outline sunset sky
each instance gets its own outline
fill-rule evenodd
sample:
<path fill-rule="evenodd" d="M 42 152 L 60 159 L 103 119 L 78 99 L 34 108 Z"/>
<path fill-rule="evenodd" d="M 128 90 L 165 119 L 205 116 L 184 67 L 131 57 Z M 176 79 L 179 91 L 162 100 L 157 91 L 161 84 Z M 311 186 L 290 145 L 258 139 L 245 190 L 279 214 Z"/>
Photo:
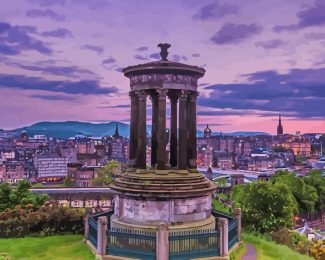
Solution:
<path fill-rule="evenodd" d="M 32 124 L 39 121 L 84 121 L 97 123 L 111 121 L 129 122 L 129 82 L 121 72 L 122 68 L 159 59 L 157 44 L 161 42 L 172 43 L 168 59 L 206 68 L 206 76 L 200 80 L 198 107 L 198 128 L 203 129 L 208 122 L 213 131 L 233 132 L 238 131 L 263 131 L 275 134 L 278 114 L 282 114 L 285 133 L 304 132 L 325 132 L 325 0 L 216 0 L 166 0 L 162 1 L 144 0 L 2 0 L 0 10 L 0 128 L 9 129 Z"/>

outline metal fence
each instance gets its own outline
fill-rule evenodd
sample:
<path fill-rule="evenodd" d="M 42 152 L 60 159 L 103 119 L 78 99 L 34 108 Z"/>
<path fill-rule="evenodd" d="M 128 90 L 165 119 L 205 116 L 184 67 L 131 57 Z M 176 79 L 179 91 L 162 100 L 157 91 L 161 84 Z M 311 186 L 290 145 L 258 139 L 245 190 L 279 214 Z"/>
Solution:
<path fill-rule="evenodd" d="M 170 233 L 169 236 L 169 260 L 185 260 L 194 258 L 215 256 L 219 256 L 219 250 L 220 236 L 219 231 L 211 230 L 200 230 L 196 231 L 186 231 Z"/>
<path fill-rule="evenodd" d="M 121 256 L 143 259 L 144 260 L 156 260 L 156 232 L 127 230 L 113 228 L 107 230 L 107 243 L 106 254 L 110 255 Z"/>
<path fill-rule="evenodd" d="M 92 243 L 95 248 L 97 248 L 97 239 L 98 225 L 97 220 L 92 216 L 91 215 L 88 219 L 89 232 L 88 233 L 88 240 Z"/>
<path fill-rule="evenodd" d="M 237 220 L 235 219 L 233 219 L 228 222 L 228 249 L 232 248 L 237 242 L 238 241 L 237 234 Z"/>

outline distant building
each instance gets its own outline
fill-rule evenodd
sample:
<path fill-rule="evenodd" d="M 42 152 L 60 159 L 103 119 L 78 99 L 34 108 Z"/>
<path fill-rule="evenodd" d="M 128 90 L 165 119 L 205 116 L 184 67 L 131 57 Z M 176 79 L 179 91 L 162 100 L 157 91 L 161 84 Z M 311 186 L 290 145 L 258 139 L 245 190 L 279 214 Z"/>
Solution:
<path fill-rule="evenodd" d="M 49 156 L 45 157 L 36 157 L 35 160 L 35 164 L 38 175 L 38 179 L 43 181 L 52 182 L 56 182 L 63 181 L 63 180 L 67 175 L 67 168 L 68 158 L 64 157 L 60 157 Z"/>
<path fill-rule="evenodd" d="M 283 127 L 281 121 L 281 115 L 279 115 L 279 121 L 277 129 L 277 135 L 283 135 Z"/>
<path fill-rule="evenodd" d="M 204 131 L 204 138 L 210 138 L 212 133 L 211 128 L 210 130 L 208 123 L 207 126 L 205 130 Z"/>
<path fill-rule="evenodd" d="M 7 161 L 5 162 L 4 163 L 5 167 L 5 171 L 4 182 L 9 182 L 7 183 L 15 184 L 19 182 L 21 180 L 25 179 L 24 170 L 24 165 L 22 162 L 16 161 Z"/>
<path fill-rule="evenodd" d="M 68 166 L 68 175 L 71 179 L 73 186 L 80 187 L 92 187 L 92 181 L 95 177 L 96 172 L 94 171 L 99 167 L 95 166 L 96 167 L 83 166 L 80 164 L 69 163 Z"/>

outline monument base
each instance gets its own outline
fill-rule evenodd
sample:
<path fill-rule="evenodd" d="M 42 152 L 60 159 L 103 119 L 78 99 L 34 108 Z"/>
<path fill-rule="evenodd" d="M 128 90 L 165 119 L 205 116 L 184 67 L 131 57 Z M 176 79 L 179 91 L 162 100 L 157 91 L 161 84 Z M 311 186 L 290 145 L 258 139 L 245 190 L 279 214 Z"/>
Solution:
<path fill-rule="evenodd" d="M 136 222 L 131 219 L 120 219 L 115 216 L 112 216 L 110 221 L 111 228 L 115 228 L 127 230 L 140 231 L 153 231 L 157 230 L 157 226 L 162 222 L 156 222 L 148 223 L 144 222 L 142 223 Z M 170 233 L 182 231 L 209 230 L 215 230 L 215 219 L 212 215 L 206 219 L 197 221 L 183 223 L 171 224 L 167 225 Z"/>

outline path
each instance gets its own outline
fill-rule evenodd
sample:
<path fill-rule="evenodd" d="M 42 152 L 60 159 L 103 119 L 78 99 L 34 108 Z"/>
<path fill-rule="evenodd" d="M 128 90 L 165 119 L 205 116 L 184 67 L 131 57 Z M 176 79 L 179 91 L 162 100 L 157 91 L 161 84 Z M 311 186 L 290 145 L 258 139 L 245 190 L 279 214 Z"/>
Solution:
<path fill-rule="evenodd" d="M 244 255 L 241 260 L 256 260 L 256 250 L 254 246 L 248 243 L 245 243 L 246 249 L 246 251 Z"/>

